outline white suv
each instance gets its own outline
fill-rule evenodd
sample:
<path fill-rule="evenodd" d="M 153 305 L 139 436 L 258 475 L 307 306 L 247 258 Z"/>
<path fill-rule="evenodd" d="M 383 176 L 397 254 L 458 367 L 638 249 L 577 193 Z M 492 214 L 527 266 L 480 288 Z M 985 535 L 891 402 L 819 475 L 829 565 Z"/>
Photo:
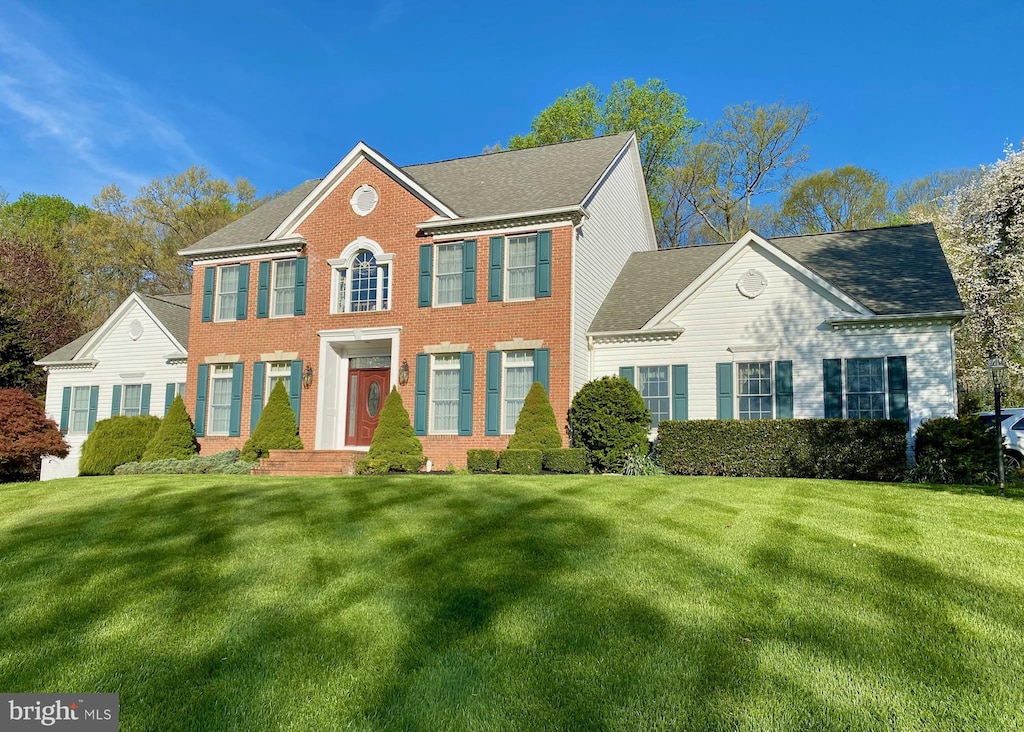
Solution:
<path fill-rule="evenodd" d="M 1019 469 L 1024 467 L 1024 408 L 1003 408 L 1001 412 L 1002 421 L 1001 425 L 1006 465 L 1007 469 Z M 995 411 L 979 412 L 978 417 L 989 426 L 993 425 L 995 421 Z"/>

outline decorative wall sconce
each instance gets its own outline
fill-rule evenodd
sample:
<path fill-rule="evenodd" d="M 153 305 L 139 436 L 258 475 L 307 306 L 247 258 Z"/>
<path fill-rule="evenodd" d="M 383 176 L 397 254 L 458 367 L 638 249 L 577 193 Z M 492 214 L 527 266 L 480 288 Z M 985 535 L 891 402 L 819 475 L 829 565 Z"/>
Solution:
<path fill-rule="evenodd" d="M 409 371 L 410 373 L 409 365 L 407 360 L 403 359 L 403 361 L 399 369 L 398 378 L 398 383 L 403 386 L 407 384 L 409 379 Z"/>
<path fill-rule="evenodd" d="M 309 389 L 311 387 L 313 379 L 313 370 L 311 365 L 307 364 L 303 372 L 301 380 L 302 380 L 302 384 L 305 389 Z"/>

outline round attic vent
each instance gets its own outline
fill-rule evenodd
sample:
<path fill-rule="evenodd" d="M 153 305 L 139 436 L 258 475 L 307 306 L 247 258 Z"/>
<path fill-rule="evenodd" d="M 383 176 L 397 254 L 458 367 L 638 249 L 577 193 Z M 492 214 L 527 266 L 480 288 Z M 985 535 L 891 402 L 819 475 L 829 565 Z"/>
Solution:
<path fill-rule="evenodd" d="M 763 293 L 767 286 L 767 280 L 763 274 L 755 269 L 749 269 L 740 277 L 736 285 L 739 292 L 746 297 L 753 299 Z"/>
<path fill-rule="evenodd" d="M 379 199 L 377 191 L 371 185 L 365 184 L 355 190 L 350 203 L 354 212 L 361 216 L 367 216 L 376 206 Z"/>

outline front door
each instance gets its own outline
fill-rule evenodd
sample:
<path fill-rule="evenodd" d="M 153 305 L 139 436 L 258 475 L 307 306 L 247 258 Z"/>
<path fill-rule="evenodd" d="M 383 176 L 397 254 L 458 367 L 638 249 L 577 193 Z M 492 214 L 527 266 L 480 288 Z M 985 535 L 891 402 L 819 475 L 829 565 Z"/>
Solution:
<path fill-rule="evenodd" d="M 349 369 L 348 399 L 349 403 L 347 413 L 346 444 L 356 446 L 369 446 L 378 422 L 379 414 L 388 391 L 390 380 L 390 368 L 385 368 Z"/>

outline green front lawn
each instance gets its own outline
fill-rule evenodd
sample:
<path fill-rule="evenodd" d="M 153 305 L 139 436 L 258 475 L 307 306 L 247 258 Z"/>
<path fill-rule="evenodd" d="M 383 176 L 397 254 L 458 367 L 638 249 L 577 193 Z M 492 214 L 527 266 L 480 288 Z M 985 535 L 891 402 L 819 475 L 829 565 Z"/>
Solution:
<path fill-rule="evenodd" d="M 148 476 L 0 486 L 0 691 L 120 692 L 122 730 L 469 730 L 789 730 L 996 730 L 1024 727 L 1024 502 L 908 487 L 819 481 L 661 478 L 412 476 L 399 478 L 269 479 L 229 476 Z"/>

